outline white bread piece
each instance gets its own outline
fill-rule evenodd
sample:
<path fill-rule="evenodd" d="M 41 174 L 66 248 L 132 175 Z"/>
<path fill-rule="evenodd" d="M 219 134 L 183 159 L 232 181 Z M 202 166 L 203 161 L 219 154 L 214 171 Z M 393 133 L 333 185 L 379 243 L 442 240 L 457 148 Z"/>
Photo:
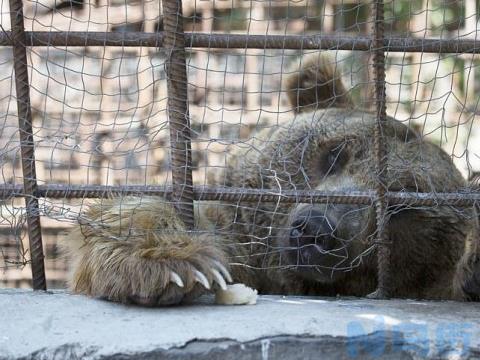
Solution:
<path fill-rule="evenodd" d="M 215 297 L 215 303 L 223 305 L 252 305 L 256 304 L 258 294 L 257 290 L 251 288 L 241 283 L 236 284 L 228 285 L 226 290 L 217 290 Z"/>

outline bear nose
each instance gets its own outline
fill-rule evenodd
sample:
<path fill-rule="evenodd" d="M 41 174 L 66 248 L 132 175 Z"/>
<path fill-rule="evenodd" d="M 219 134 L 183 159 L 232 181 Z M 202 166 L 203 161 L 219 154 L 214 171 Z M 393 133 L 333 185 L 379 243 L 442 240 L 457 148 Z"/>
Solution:
<path fill-rule="evenodd" d="M 312 210 L 305 214 L 301 214 L 292 222 L 290 233 L 290 245 L 293 247 L 300 248 L 315 245 L 316 250 L 327 251 L 335 248 L 334 224 L 323 212 Z"/>

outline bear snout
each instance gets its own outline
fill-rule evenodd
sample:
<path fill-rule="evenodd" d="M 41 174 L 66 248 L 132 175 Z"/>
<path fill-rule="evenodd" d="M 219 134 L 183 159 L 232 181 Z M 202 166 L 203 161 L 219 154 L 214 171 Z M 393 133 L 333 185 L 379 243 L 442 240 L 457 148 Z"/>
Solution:
<path fill-rule="evenodd" d="M 289 239 L 289 244 L 292 250 L 295 249 L 299 258 L 298 261 L 303 265 L 314 265 L 319 257 L 336 248 L 335 225 L 333 221 L 324 213 L 318 210 L 313 209 L 309 209 L 300 213 L 294 218 L 290 228 Z"/>

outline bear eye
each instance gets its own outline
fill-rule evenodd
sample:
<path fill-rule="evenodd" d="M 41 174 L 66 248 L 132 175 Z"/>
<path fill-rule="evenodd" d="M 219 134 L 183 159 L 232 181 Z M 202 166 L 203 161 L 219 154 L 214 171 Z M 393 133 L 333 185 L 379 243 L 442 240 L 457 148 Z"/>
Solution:
<path fill-rule="evenodd" d="M 340 171 L 345 164 L 347 159 L 346 151 L 344 151 L 344 145 L 339 145 L 329 149 L 322 161 L 321 169 L 323 174 L 326 176 L 334 174 Z"/>
<path fill-rule="evenodd" d="M 336 151 L 330 150 L 327 157 L 328 165 L 331 167 L 335 165 L 338 155 L 338 153 Z"/>

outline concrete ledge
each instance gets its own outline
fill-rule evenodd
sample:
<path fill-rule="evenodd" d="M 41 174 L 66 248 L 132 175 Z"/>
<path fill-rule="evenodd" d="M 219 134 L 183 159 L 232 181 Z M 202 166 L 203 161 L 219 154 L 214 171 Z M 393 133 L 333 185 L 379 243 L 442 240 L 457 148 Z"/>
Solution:
<path fill-rule="evenodd" d="M 2 289 L 0 293 L 0 359 L 209 359 L 265 359 L 410 358 L 480 358 L 480 303 L 424 302 L 404 300 L 379 301 L 360 299 L 336 299 L 262 296 L 254 306 L 215 306 L 208 297 L 190 306 L 151 309 L 125 306 L 61 292 L 49 293 Z"/>

